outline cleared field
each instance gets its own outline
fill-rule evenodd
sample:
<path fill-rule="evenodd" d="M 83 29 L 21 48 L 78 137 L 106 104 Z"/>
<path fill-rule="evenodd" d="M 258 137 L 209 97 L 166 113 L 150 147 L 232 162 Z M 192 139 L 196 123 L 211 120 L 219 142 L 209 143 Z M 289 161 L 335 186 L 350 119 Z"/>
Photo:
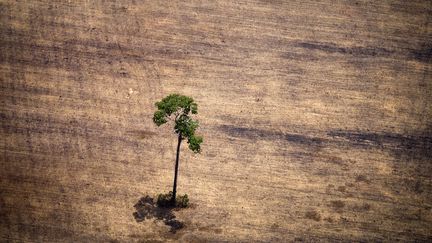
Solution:
<path fill-rule="evenodd" d="M 432 25 L 432 1 L 111 1 L 24 1 L 0 0 L 0 153 L 0 242 L 123 242 L 210 241 L 214 242 L 361 241 L 432 241 Z M 135 220 L 141 197 L 154 195 L 171 190 L 177 139 L 170 126 L 157 128 L 152 121 L 155 102 L 173 92 L 192 96 L 198 104 L 199 133 L 204 136 L 201 155 L 194 155 L 182 144 L 178 193 L 190 195 L 191 208 L 170 212 L 156 212 L 155 217 L 174 217 L 185 226 L 175 232 L 161 220 Z"/>

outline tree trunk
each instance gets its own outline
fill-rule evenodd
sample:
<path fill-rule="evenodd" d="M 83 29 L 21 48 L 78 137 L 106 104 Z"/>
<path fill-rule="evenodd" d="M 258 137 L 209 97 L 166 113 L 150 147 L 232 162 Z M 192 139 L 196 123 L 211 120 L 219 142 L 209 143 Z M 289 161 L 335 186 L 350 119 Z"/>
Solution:
<path fill-rule="evenodd" d="M 182 139 L 181 133 L 180 135 L 179 133 L 178 142 L 177 151 L 175 167 L 174 181 L 173 190 L 172 202 L 173 206 L 175 206 L 176 198 L 177 179 L 178 171 L 179 161 L 180 147 Z"/>

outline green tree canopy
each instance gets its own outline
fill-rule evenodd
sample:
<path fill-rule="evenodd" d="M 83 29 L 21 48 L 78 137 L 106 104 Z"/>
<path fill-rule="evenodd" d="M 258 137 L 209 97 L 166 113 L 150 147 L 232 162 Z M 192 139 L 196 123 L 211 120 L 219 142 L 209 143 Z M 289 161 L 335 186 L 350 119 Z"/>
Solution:
<path fill-rule="evenodd" d="M 158 110 L 154 113 L 153 120 L 156 125 L 160 126 L 164 124 L 170 120 L 174 120 L 175 125 L 174 128 L 175 132 L 179 135 L 181 139 L 187 138 L 187 141 L 191 150 L 195 153 L 199 153 L 201 150 L 201 143 L 203 142 L 203 138 L 200 136 L 196 136 L 195 132 L 199 125 L 198 121 L 192 119 L 190 115 L 193 114 L 197 114 L 197 105 L 192 98 L 187 96 L 176 94 L 171 94 L 164 98 L 160 101 L 155 103 Z"/>

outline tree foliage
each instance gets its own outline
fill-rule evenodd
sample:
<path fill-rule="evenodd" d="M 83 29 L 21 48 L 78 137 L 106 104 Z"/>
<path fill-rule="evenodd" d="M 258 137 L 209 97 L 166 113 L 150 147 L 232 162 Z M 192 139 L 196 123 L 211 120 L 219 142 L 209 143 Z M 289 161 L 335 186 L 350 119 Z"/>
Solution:
<path fill-rule="evenodd" d="M 198 121 L 192 119 L 190 114 L 197 114 L 197 105 L 192 98 L 187 96 L 176 94 L 171 94 L 164 98 L 161 101 L 154 103 L 158 110 L 154 113 L 153 120 L 156 125 L 160 126 L 164 124 L 170 120 L 174 120 L 174 129 L 177 134 L 183 139 L 187 139 L 188 144 L 190 149 L 195 153 L 199 153 L 201 150 L 201 143 L 203 142 L 203 138 L 194 134 L 199 125 Z"/>

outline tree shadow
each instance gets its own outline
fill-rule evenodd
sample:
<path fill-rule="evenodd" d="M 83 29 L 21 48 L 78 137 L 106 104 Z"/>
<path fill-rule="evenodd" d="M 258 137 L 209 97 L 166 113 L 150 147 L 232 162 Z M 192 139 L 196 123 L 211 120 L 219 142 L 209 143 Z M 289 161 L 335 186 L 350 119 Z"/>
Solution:
<path fill-rule="evenodd" d="M 184 227 L 184 223 L 179 221 L 174 218 L 176 218 L 172 211 L 176 208 L 169 208 L 161 207 L 157 206 L 152 197 L 146 196 L 141 198 L 133 207 L 137 210 L 132 214 L 137 222 L 141 222 L 147 219 L 148 220 L 152 219 L 157 220 L 162 220 L 166 225 L 170 227 L 170 232 L 174 233 L 178 230 L 182 229 Z"/>

